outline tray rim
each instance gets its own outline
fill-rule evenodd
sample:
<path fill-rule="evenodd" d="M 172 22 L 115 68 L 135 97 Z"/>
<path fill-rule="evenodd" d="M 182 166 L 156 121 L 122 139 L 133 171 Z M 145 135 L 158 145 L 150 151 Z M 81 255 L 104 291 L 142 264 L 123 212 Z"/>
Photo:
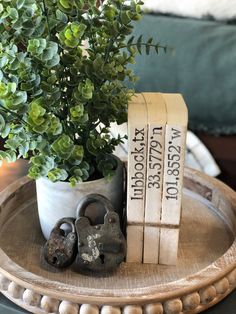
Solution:
<path fill-rule="evenodd" d="M 35 282 L 43 282 L 43 277 L 30 273 L 31 278 L 36 279 L 30 281 L 23 276 L 26 271 L 21 267 L 13 262 L 8 262 L 12 260 L 0 248 L 0 274 L 1 272 L 0 283 L 7 279 L 23 287 L 34 291 L 43 295 L 47 295 L 53 298 L 58 298 L 58 293 L 65 300 L 78 303 L 102 304 L 115 305 L 117 304 L 122 305 L 132 302 L 132 304 L 147 304 L 151 302 L 160 302 L 185 296 L 213 285 L 218 282 L 226 278 L 229 282 L 229 288 L 225 291 L 225 295 L 231 292 L 236 286 L 236 258 L 232 262 L 232 256 L 236 256 L 236 237 L 233 243 L 224 254 L 211 264 L 198 272 L 184 278 L 179 279 L 175 281 L 163 284 L 165 287 L 169 287 L 169 291 L 160 292 L 160 284 L 148 287 L 149 292 L 146 293 L 147 288 L 138 288 L 140 294 L 130 295 L 124 293 L 125 289 L 118 289 L 114 291 L 122 290 L 124 295 L 96 295 L 92 294 L 88 295 L 88 292 L 80 293 L 77 292 L 71 293 L 71 289 L 67 292 L 65 288 L 70 286 L 61 282 L 51 281 L 58 285 L 56 292 L 54 288 L 47 288 L 43 286 L 35 286 Z M 198 171 L 191 169 L 185 169 L 185 176 L 192 178 L 193 174 L 195 178 L 207 181 L 211 187 L 217 187 L 218 190 L 224 190 L 227 194 L 227 198 L 236 205 L 236 193 L 230 188 L 223 183 L 216 179 L 210 178 L 206 175 Z M 32 180 L 26 177 L 16 181 L 6 188 L 0 193 L 0 197 L 3 203 L 7 201 L 16 190 L 18 188 L 27 184 L 32 184 Z M 197 275 L 203 279 L 197 281 L 190 285 L 183 285 L 183 281 L 190 282 L 190 279 Z M 222 270 L 220 266 L 225 259 L 228 265 Z M 7 267 L 2 267 L 2 261 L 5 258 L 7 262 Z M 174 282 L 175 290 L 170 289 Z M 211 276 L 209 276 L 209 270 L 213 270 Z M 102 294 L 107 291 L 103 289 Z M 14 265 L 15 270 L 11 269 Z M 208 273 L 208 277 L 204 275 Z M 89 289 L 91 294 L 91 289 Z"/>

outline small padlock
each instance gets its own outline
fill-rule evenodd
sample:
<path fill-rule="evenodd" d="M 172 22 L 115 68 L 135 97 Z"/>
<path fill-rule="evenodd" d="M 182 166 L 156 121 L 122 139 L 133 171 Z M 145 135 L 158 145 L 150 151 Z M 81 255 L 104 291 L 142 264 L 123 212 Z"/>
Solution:
<path fill-rule="evenodd" d="M 75 224 L 78 240 L 78 253 L 76 259 L 76 265 L 79 271 L 92 272 L 95 273 L 111 271 L 115 270 L 124 259 L 126 254 L 126 243 L 125 238 L 121 230 L 119 216 L 115 211 L 110 201 L 102 195 L 95 194 L 91 194 L 84 197 L 80 202 L 77 209 L 77 219 Z M 106 211 L 103 224 L 91 225 L 89 218 L 84 216 L 86 209 L 91 203 L 99 203 L 103 205 Z"/>
<path fill-rule="evenodd" d="M 62 218 L 57 222 L 55 226 L 51 232 L 50 236 L 44 247 L 44 257 L 47 262 L 52 266 L 60 268 L 68 266 L 72 264 L 75 259 L 77 252 L 77 235 L 75 231 L 75 218 Z M 71 228 L 71 232 L 67 233 L 60 227 L 64 224 L 69 224 Z"/>

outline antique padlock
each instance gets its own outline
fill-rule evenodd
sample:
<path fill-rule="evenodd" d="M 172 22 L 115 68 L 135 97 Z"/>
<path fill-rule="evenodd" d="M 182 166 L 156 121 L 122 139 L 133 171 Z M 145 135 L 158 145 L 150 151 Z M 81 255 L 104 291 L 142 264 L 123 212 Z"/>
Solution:
<path fill-rule="evenodd" d="M 75 224 L 78 240 L 78 253 L 76 259 L 76 266 L 78 271 L 93 272 L 97 273 L 115 270 L 124 259 L 126 254 L 126 243 L 125 238 L 121 230 L 119 216 L 115 211 L 110 201 L 102 195 L 95 194 L 91 194 L 84 197 L 80 202 L 77 209 L 77 219 Z M 92 203 L 95 205 L 99 203 L 103 205 L 106 211 L 103 224 L 92 225 L 88 217 L 85 217 L 86 208 Z"/>
<path fill-rule="evenodd" d="M 57 222 L 55 226 L 51 232 L 50 236 L 44 247 L 44 257 L 47 262 L 52 266 L 60 268 L 68 266 L 72 264 L 75 259 L 77 252 L 77 235 L 75 231 L 75 218 L 62 218 Z M 60 228 L 64 224 L 69 224 L 71 231 L 67 233 L 67 232 Z"/>

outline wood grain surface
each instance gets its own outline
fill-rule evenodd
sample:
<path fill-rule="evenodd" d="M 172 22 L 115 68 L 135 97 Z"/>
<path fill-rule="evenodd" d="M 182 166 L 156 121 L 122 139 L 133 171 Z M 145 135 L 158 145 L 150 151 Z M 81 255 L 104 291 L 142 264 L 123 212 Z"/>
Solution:
<path fill-rule="evenodd" d="M 183 202 L 183 214 L 180 232 L 180 247 L 177 267 L 171 266 L 135 264 L 123 263 L 115 273 L 99 277 L 87 276 L 76 273 L 73 268 L 62 271 L 55 270 L 46 265 L 41 256 L 41 251 L 44 240 L 39 227 L 35 197 L 35 183 L 26 178 L 22 178 L 0 193 L 0 290 L 14 302 L 34 313 L 88 313 L 151 313 L 165 313 L 169 314 L 188 313 L 198 313 L 210 307 L 220 301 L 236 287 L 236 197 L 234 192 L 218 181 L 193 170 L 185 169 L 185 186 Z"/>

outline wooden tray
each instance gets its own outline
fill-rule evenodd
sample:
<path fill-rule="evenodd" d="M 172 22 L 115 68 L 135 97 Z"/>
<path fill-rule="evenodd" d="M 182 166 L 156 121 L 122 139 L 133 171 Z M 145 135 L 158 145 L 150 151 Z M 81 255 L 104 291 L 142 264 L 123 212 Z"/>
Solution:
<path fill-rule="evenodd" d="M 178 265 L 173 267 L 123 263 L 114 274 L 97 278 L 75 273 L 72 268 L 65 271 L 54 271 L 42 261 L 41 250 L 44 240 L 41 233 L 38 220 L 35 193 L 35 183 L 26 178 L 21 179 L 4 190 L 0 195 L 0 291 L 11 300 L 22 307 L 34 313 L 87 314 L 99 313 L 106 314 L 117 314 L 122 312 L 126 314 L 159 314 L 198 313 L 210 307 L 220 301 L 236 287 L 236 193 L 220 182 L 194 170 L 186 169 L 185 174 L 185 185 L 183 205 L 183 215 L 180 236 L 180 243 Z"/>

